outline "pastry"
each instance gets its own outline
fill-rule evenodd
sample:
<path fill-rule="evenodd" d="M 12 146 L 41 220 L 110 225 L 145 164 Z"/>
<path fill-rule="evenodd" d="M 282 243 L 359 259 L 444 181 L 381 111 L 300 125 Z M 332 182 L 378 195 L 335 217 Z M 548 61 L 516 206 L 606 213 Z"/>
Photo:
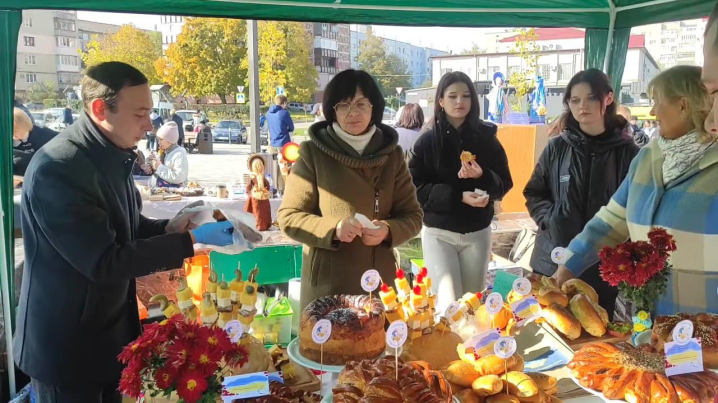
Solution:
<path fill-rule="evenodd" d="M 496 395 L 490 396 L 486 398 L 485 402 L 488 403 L 521 403 L 519 399 L 516 396 L 503 394 L 498 394 Z"/>
<path fill-rule="evenodd" d="M 583 328 L 591 335 L 595 337 L 602 337 L 606 332 L 606 324 L 596 308 L 594 303 L 585 294 L 577 294 L 570 300 L 570 308 L 571 312 L 580 323 Z"/>
<path fill-rule="evenodd" d="M 466 389 L 462 391 L 457 393 L 454 393 L 454 397 L 461 403 L 479 403 L 483 401 L 479 399 L 479 398 L 473 391 L 469 389 Z"/>
<path fill-rule="evenodd" d="M 705 368 L 718 368 L 718 337 L 715 323 L 711 314 L 700 314 L 695 316 L 688 314 L 679 314 L 668 316 L 661 316 L 657 317 L 653 328 L 651 343 L 658 353 L 664 353 L 664 344 L 673 340 L 673 330 L 678 323 L 683 320 L 691 320 L 694 326 L 694 337 L 701 339 L 703 355 L 703 364 Z"/>
<path fill-rule="evenodd" d="M 561 290 L 570 298 L 577 294 L 584 294 L 598 304 L 599 300 L 598 295 L 594 288 L 592 287 L 584 281 L 579 279 L 569 279 L 562 285 Z"/>
<path fill-rule="evenodd" d="M 569 299 L 567 295 L 563 292 L 557 288 L 543 287 L 538 292 L 538 301 L 540 305 L 544 306 L 548 306 L 555 303 L 564 307 L 568 307 L 569 303 Z"/>
<path fill-rule="evenodd" d="M 315 324 L 322 319 L 328 319 L 332 324 L 332 332 L 330 337 L 323 347 L 323 363 L 331 365 L 341 365 L 349 361 L 378 357 L 385 349 L 385 332 L 384 328 L 385 318 L 382 302 L 375 297 L 370 301 L 368 296 L 364 295 L 359 296 L 337 295 L 319 298 L 308 305 L 302 313 L 300 321 L 300 353 L 306 358 L 316 362 L 320 361 L 320 346 L 313 341 L 311 333 Z"/>
<path fill-rule="evenodd" d="M 510 372 L 513 369 L 518 370 L 519 366 L 523 371 L 523 360 L 517 353 L 505 360 L 495 355 L 483 357 L 473 363 L 479 376 L 490 375 L 500 375 L 504 373 L 507 368 Z"/>
<path fill-rule="evenodd" d="M 516 396 L 520 398 L 525 397 L 531 397 L 537 395 L 539 392 L 539 388 L 530 376 L 522 372 L 516 371 L 510 371 L 501 377 L 506 380 L 509 384 L 514 385 L 520 393 Z"/>
<path fill-rule="evenodd" d="M 568 339 L 573 340 L 578 338 L 581 334 L 581 323 L 565 308 L 557 304 L 552 304 L 542 310 L 542 316 L 550 325 L 565 335 Z"/>
<path fill-rule="evenodd" d="M 466 162 L 467 163 L 476 159 L 476 156 L 470 152 L 468 151 L 462 151 L 460 158 L 462 162 Z"/>
<path fill-rule="evenodd" d="M 472 387 L 473 382 L 478 379 L 481 375 L 473 364 L 460 360 L 452 362 L 446 370 L 442 372 L 447 381 L 454 383 L 462 387 L 468 388 Z"/>
<path fill-rule="evenodd" d="M 532 378 L 540 390 L 542 390 L 546 392 L 554 390 L 557 386 L 557 379 L 551 376 L 540 373 L 527 373 L 528 376 Z M 556 394 L 554 393 L 548 393 L 551 394 Z"/>
<path fill-rule="evenodd" d="M 474 393 L 479 396 L 484 397 L 493 395 L 498 393 L 502 390 L 504 385 L 502 381 L 498 376 L 494 375 L 487 375 L 478 378 L 472 383 L 471 387 Z"/>
<path fill-rule="evenodd" d="M 453 361 L 459 360 L 459 356 L 456 348 L 457 344 L 463 343 L 461 337 L 455 333 L 450 331 L 441 332 L 435 329 L 430 333 L 426 334 L 416 339 L 408 341 L 404 346 L 401 358 L 408 362 L 411 361 L 425 361 L 433 368 L 445 368 Z"/>

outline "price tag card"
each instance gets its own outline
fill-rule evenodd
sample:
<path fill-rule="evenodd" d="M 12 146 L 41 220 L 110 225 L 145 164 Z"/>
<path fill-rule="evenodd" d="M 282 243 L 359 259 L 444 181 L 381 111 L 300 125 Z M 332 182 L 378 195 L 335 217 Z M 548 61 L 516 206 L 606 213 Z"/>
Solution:
<path fill-rule="evenodd" d="M 407 325 L 404 321 L 399 320 L 392 322 L 387 330 L 386 335 L 386 343 L 388 347 L 396 349 L 400 348 L 406 341 L 408 336 L 408 329 Z"/>
<path fill-rule="evenodd" d="M 330 320 L 323 319 L 318 321 L 313 328 L 312 334 L 312 338 L 315 343 L 320 344 L 324 344 L 330 338 L 332 330 L 332 326 Z"/>
<path fill-rule="evenodd" d="M 494 292 L 488 295 L 485 303 L 486 307 L 486 311 L 491 315 L 497 315 L 503 308 L 503 297 L 498 292 Z"/>
<path fill-rule="evenodd" d="M 672 376 L 698 372 L 702 372 L 704 368 L 703 366 L 702 347 L 701 339 L 693 338 L 694 324 L 689 320 L 685 320 L 678 323 L 673 330 L 673 342 L 665 343 L 665 371 L 667 376 Z"/>
<path fill-rule="evenodd" d="M 517 278 L 512 285 L 512 290 L 516 293 L 521 296 L 526 296 L 531 293 L 532 285 L 529 279 L 523 278 Z"/>
<path fill-rule="evenodd" d="M 517 348 L 517 344 L 515 338 L 506 336 L 507 337 L 500 337 L 494 345 L 494 353 L 499 357 L 504 359 L 508 359 L 516 353 Z"/>
<path fill-rule="evenodd" d="M 478 334 L 471 339 L 475 341 L 474 350 L 474 355 L 477 360 L 483 357 L 495 354 L 495 350 L 494 347 L 496 342 L 500 339 L 501 335 L 501 330 L 497 328 Z"/>
<path fill-rule="evenodd" d="M 524 298 L 511 304 L 511 306 L 516 324 L 520 327 L 535 320 L 541 316 L 541 308 L 539 303 L 533 295 Z"/>
<path fill-rule="evenodd" d="M 243 325 L 237 320 L 233 320 L 228 322 L 227 322 L 224 329 L 227 332 L 230 339 L 233 343 L 238 343 L 240 339 L 244 333 Z"/>
<path fill-rule="evenodd" d="M 562 265 L 566 263 L 567 259 L 567 250 L 561 247 L 557 247 L 552 250 L 551 255 L 551 259 L 554 263 L 558 265 Z"/>
<path fill-rule="evenodd" d="M 381 283 L 381 277 L 377 270 L 367 270 L 362 276 L 361 279 L 361 286 L 364 291 L 368 292 L 372 292 L 376 290 Z"/>
<path fill-rule="evenodd" d="M 244 399 L 270 395 L 269 382 L 269 377 L 267 372 L 258 372 L 249 374 L 225 377 L 222 383 L 222 398 L 224 403 L 230 403 L 237 399 Z"/>

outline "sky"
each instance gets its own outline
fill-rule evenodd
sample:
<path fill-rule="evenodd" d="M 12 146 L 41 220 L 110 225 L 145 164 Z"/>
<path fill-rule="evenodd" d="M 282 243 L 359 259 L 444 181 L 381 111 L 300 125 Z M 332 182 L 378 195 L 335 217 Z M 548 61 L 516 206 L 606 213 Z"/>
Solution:
<path fill-rule="evenodd" d="M 416 45 L 457 53 L 465 49 L 471 48 L 473 42 L 481 42 L 482 33 L 497 31 L 497 29 L 487 28 L 454 28 L 432 27 L 414 27 L 380 26 L 373 26 L 375 35 L 406 42 Z M 159 16 L 78 11 L 78 18 L 80 19 L 115 24 L 133 24 L 139 28 L 153 30 L 155 29 L 155 25 L 159 25 Z"/>

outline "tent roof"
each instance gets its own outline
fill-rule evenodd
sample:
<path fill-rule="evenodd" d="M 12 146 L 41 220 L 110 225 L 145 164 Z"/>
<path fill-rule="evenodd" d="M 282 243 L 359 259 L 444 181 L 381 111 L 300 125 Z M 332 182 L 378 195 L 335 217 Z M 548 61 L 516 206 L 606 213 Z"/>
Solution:
<path fill-rule="evenodd" d="M 508 26 L 555 27 L 564 26 L 594 28 L 609 28 L 611 10 L 616 13 L 616 28 L 629 27 L 664 21 L 693 18 L 708 15 L 716 0 L 103 0 L 66 0 L 62 2 L 52 2 L 45 0 L 0 0 L 0 9 L 66 9 L 153 14 L 187 15 L 243 18 L 265 20 L 284 20 L 397 25 L 448 26 L 489 26 L 493 27 Z"/>

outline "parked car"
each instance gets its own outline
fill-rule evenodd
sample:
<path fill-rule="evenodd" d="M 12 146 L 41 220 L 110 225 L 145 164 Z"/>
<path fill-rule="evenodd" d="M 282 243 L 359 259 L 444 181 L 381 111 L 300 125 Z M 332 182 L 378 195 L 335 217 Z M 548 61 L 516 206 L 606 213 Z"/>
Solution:
<path fill-rule="evenodd" d="M 212 130 L 213 138 L 214 142 L 220 142 L 239 143 L 246 144 L 247 140 L 247 133 L 246 128 L 241 121 L 235 120 L 222 120 L 215 125 Z"/>
<path fill-rule="evenodd" d="M 54 118 L 52 114 L 47 111 L 30 111 L 36 126 L 42 127 L 46 127 L 50 123 L 54 122 Z"/>
<path fill-rule="evenodd" d="M 391 108 L 385 106 L 382 120 L 385 121 L 391 121 L 395 120 L 397 112 Z"/>
<path fill-rule="evenodd" d="M 304 105 L 301 103 L 291 102 L 290 104 L 289 102 L 287 109 L 292 112 L 304 112 L 305 110 Z"/>

